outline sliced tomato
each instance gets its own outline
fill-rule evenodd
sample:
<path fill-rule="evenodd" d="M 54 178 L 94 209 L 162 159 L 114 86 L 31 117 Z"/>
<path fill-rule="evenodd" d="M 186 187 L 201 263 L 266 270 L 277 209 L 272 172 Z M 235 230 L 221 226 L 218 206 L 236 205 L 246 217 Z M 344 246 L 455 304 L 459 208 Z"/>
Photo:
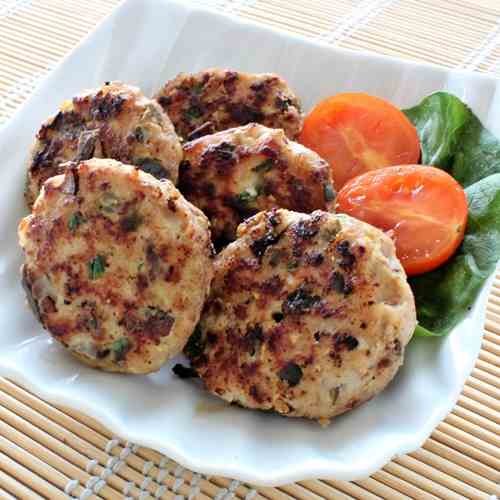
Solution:
<path fill-rule="evenodd" d="M 303 129 L 299 139 L 302 144 L 315 151 L 330 163 L 335 187 L 338 191 L 350 179 L 368 171 L 394 165 L 413 164 L 418 162 L 420 155 L 420 142 L 415 128 L 405 115 L 391 103 L 377 97 L 362 93 L 342 93 L 326 99 L 318 104 L 305 119 Z"/>
<path fill-rule="evenodd" d="M 390 167 L 366 173 L 349 181 L 338 193 L 336 201 L 337 212 L 345 213 L 388 232 L 395 242 L 397 255 L 408 275 L 415 275 L 435 269 L 452 256 L 463 239 L 466 226 L 468 208 L 465 192 L 458 182 L 446 172 L 434 167 L 418 165 Z"/>

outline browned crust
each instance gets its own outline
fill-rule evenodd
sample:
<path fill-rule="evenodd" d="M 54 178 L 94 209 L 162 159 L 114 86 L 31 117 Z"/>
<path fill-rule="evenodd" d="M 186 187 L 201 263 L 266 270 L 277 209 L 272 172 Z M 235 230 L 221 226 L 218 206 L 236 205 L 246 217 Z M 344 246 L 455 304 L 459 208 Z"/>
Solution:
<path fill-rule="evenodd" d="M 181 73 L 174 79 L 166 83 L 155 97 L 172 120 L 178 134 L 186 140 L 190 140 L 219 131 L 253 122 L 260 123 L 269 127 L 283 129 L 288 137 L 292 139 L 296 138 L 301 130 L 303 121 L 300 102 L 282 78 L 272 73 L 253 74 L 221 69 L 209 69 L 195 74 Z"/>
<path fill-rule="evenodd" d="M 138 88 L 112 81 L 99 89 L 75 97 L 70 101 L 65 101 L 57 114 L 46 121 L 38 131 L 28 164 L 28 175 L 25 196 L 27 204 L 30 208 L 38 195 L 44 181 L 53 176 L 64 172 L 63 163 L 67 161 L 82 161 L 93 157 L 102 158 L 112 158 L 128 164 L 134 164 L 158 178 L 167 178 L 176 183 L 179 164 L 182 158 L 181 146 L 168 117 L 156 102 L 146 98 Z"/>

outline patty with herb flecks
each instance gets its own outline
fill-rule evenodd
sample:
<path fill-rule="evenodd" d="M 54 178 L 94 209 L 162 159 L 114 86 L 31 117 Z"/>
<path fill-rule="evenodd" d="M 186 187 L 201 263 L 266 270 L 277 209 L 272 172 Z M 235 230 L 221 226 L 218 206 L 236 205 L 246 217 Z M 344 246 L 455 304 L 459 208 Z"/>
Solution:
<path fill-rule="evenodd" d="M 63 163 L 69 161 L 81 161 L 93 158 L 112 158 L 128 164 L 135 165 L 159 179 L 167 178 L 176 184 L 178 172 L 178 166 L 182 158 L 182 148 L 169 118 L 156 101 L 146 98 L 138 88 L 117 82 L 111 82 L 98 89 L 77 96 L 70 100 L 64 102 L 57 114 L 46 121 L 39 130 L 28 163 L 28 175 L 25 196 L 27 205 L 31 208 L 39 192 L 44 181 L 53 176 L 64 173 Z"/>
<path fill-rule="evenodd" d="M 211 221 L 212 235 L 218 245 L 235 239 L 237 226 L 244 220 L 260 211 L 280 207 L 307 213 L 317 209 L 332 210 L 335 195 L 329 165 L 314 152 L 288 139 L 282 130 L 272 129 L 259 124 L 250 124 L 200 138 L 184 145 L 184 158 L 179 171 L 179 189 L 192 203 L 201 208 Z"/>
<path fill-rule="evenodd" d="M 283 415 L 316 419 L 325 424 L 331 418 L 355 407 L 379 393 L 392 379 L 403 362 L 404 352 L 416 325 L 416 317 L 414 299 L 391 239 L 378 229 L 348 216 L 316 211 L 309 215 L 279 209 L 260 213 L 238 227 L 238 239 L 225 248 L 216 258 L 214 281 L 198 327 L 184 350 L 209 391 L 229 402 L 256 409 L 276 411 Z"/>
<path fill-rule="evenodd" d="M 186 201 L 170 181 L 161 181 L 133 167 L 111 160 L 94 159 L 65 165 L 65 173 L 46 181 L 30 215 L 23 219 L 19 226 L 19 239 L 25 255 L 22 277 L 28 300 L 38 318 L 51 335 L 75 356 L 88 365 L 110 371 L 133 373 L 148 373 L 158 370 L 165 361 L 181 351 L 199 319 L 213 273 L 213 250 L 210 238 L 208 221 L 201 211 Z"/>
<path fill-rule="evenodd" d="M 193 74 L 181 73 L 174 79 L 166 83 L 156 96 L 157 100 L 170 117 L 178 134 L 185 140 L 189 140 L 220 131 L 254 122 L 273 128 L 283 129 L 288 138 L 295 139 L 302 130 L 303 118 L 299 100 L 282 78 L 270 73 L 256 74 L 214 68 Z"/>

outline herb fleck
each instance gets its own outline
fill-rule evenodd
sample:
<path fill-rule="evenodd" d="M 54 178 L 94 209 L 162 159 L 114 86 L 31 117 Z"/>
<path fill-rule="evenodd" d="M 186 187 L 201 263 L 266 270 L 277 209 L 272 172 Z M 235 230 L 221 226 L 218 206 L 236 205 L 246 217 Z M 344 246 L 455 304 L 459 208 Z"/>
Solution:
<path fill-rule="evenodd" d="M 111 349 L 115 355 L 115 361 L 124 361 L 125 357 L 131 346 L 127 337 L 123 337 L 111 343 Z"/>
<path fill-rule="evenodd" d="M 199 82 L 192 86 L 192 93 L 196 95 L 200 95 L 203 91 L 204 87 L 204 84 L 201 82 Z"/>
<path fill-rule="evenodd" d="M 112 193 L 107 192 L 101 197 L 99 205 L 99 209 L 105 212 L 110 213 L 114 212 L 120 205 L 120 201 L 117 196 Z"/>
<path fill-rule="evenodd" d="M 323 186 L 323 188 L 325 201 L 329 202 L 330 201 L 334 200 L 336 194 L 333 188 L 332 184 L 328 183 Z"/>
<path fill-rule="evenodd" d="M 68 223 L 68 227 L 71 232 L 75 232 L 78 227 L 86 221 L 81 212 L 75 212 L 70 218 Z"/>
<path fill-rule="evenodd" d="M 194 120 L 201 117 L 203 115 L 202 111 L 200 107 L 196 105 L 193 105 L 184 112 L 185 118 L 189 121 Z"/>
<path fill-rule="evenodd" d="M 254 171 L 258 173 L 266 173 L 270 171 L 273 168 L 274 164 L 274 160 L 270 158 L 268 158 L 253 168 L 253 172 Z"/>
<path fill-rule="evenodd" d="M 102 255 L 98 255 L 88 263 L 88 267 L 89 277 L 92 280 L 98 279 L 100 277 L 104 274 L 105 270 L 106 263 L 105 259 Z"/>
<path fill-rule="evenodd" d="M 237 195 L 236 199 L 238 204 L 247 206 L 254 202 L 258 196 L 258 192 L 250 189 L 243 191 Z"/>

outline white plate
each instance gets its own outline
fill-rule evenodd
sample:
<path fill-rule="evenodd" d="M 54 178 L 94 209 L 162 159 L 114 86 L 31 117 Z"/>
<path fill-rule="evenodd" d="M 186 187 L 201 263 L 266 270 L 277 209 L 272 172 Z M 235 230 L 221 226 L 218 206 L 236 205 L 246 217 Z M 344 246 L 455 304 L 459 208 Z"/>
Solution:
<path fill-rule="evenodd" d="M 408 349 L 405 365 L 385 392 L 370 402 L 338 419 L 326 429 L 305 420 L 288 419 L 226 406 L 189 381 L 181 381 L 171 374 L 172 363 L 153 376 L 136 377 L 107 374 L 81 366 L 48 338 L 26 306 L 19 282 L 20 251 L 17 245 L 16 226 L 24 211 L 22 194 L 25 172 L 23 166 L 31 140 L 41 121 L 55 111 L 61 101 L 86 88 L 99 85 L 106 80 L 119 79 L 141 86 L 147 94 L 157 89 L 162 82 L 180 72 L 219 66 L 258 72 L 271 71 L 282 74 L 301 97 L 307 109 L 320 98 L 345 90 L 366 91 L 389 99 L 399 106 L 412 106 L 427 94 L 440 89 L 450 90 L 469 103 L 482 120 L 497 134 L 500 126 L 499 83 L 487 77 L 409 63 L 388 58 L 329 48 L 302 39 L 175 3 L 157 0 L 126 1 L 45 80 L 46 81 L 0 133 L 0 150 L 2 154 L 0 212 L 0 329 L 1 335 L 0 372 L 21 383 L 48 400 L 73 407 L 96 418 L 124 438 L 157 449 L 198 472 L 223 475 L 258 484 L 275 485 L 316 477 L 352 480 L 369 475 L 397 455 L 417 449 L 454 404 L 479 352 L 487 290 L 486 286 L 467 318 L 445 339 L 414 339 Z"/>

